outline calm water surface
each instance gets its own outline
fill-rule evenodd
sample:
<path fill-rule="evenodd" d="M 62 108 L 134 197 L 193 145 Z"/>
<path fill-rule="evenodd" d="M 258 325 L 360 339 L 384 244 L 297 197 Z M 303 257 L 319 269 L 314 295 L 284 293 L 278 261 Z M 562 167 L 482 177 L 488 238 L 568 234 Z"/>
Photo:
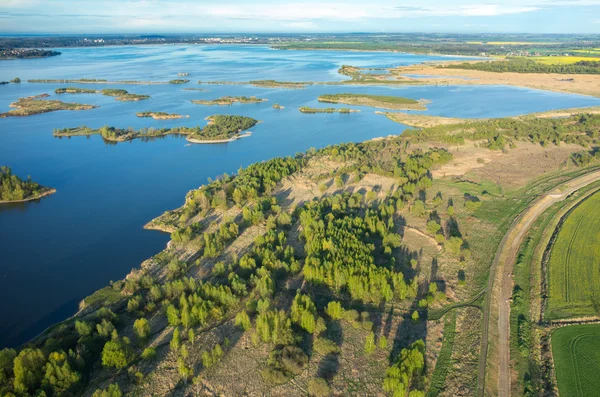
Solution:
<path fill-rule="evenodd" d="M 0 86 L 0 111 L 8 111 L 8 105 L 19 97 L 48 93 L 61 100 L 100 105 L 98 109 L 76 112 L 57 112 L 23 118 L 0 119 L 0 164 L 10 165 L 16 173 L 57 189 L 57 193 L 38 202 L 0 207 L 0 319 L 0 347 L 17 345 L 36 335 L 49 325 L 74 313 L 81 299 L 110 281 L 122 278 L 130 269 L 164 248 L 169 235 L 141 229 L 147 221 L 183 203 L 186 192 L 225 172 L 231 173 L 252 163 L 341 142 L 358 141 L 402 132 L 405 127 L 373 113 L 372 108 L 356 107 L 361 113 L 304 115 L 296 109 L 301 106 L 322 106 L 315 99 L 323 93 L 354 92 L 396 95 L 432 101 L 426 114 L 461 117 L 500 117 L 559 108 L 600 105 L 600 99 L 501 86 L 479 86 L 361 87 L 311 86 L 303 90 L 267 89 L 248 86 L 216 85 L 197 85 L 195 81 L 273 79 L 291 81 L 329 81 L 342 79 L 335 71 L 343 64 L 372 67 L 388 67 L 440 59 L 417 55 L 385 53 L 278 51 L 262 47 L 236 46 L 133 46 L 87 49 L 65 49 L 62 56 L 47 59 L 0 62 L 0 80 L 39 78 L 97 78 L 166 81 L 177 77 L 177 72 L 189 72 L 191 83 L 184 86 L 168 85 L 110 85 L 153 97 L 147 101 L 124 103 L 99 95 L 53 95 L 53 90 L 65 84 L 28 84 Z M 185 139 L 173 137 L 108 145 L 99 137 L 52 138 L 52 129 L 77 126 L 158 127 L 205 124 L 204 117 L 217 113 L 249 116 L 263 121 L 252 129 L 253 137 L 222 145 L 186 145 Z M 191 99 L 212 99 L 224 95 L 253 95 L 269 99 L 267 103 L 221 107 L 209 107 L 190 104 Z M 136 111 L 164 111 L 190 115 L 187 119 L 159 121 L 135 117 Z M 205 88 L 206 92 L 186 91 L 184 87 Z M 273 102 L 286 106 L 283 110 L 272 109 Z M 107 85 L 84 85 L 101 89 Z"/>

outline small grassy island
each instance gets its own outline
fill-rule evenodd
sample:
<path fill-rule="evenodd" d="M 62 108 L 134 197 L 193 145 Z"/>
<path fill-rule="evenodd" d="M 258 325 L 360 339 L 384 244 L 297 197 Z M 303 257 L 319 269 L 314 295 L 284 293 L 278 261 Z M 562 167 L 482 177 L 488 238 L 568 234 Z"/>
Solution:
<path fill-rule="evenodd" d="M 313 114 L 318 113 L 353 113 L 360 112 L 360 110 L 345 108 L 319 108 L 305 107 L 301 107 L 300 106 L 299 111 L 303 113 Z"/>
<path fill-rule="evenodd" d="M 284 82 L 273 80 L 254 80 L 247 83 L 258 87 L 271 88 L 299 89 L 305 88 L 308 83 L 300 82 Z"/>
<path fill-rule="evenodd" d="M 143 85 L 152 85 L 175 84 L 183 84 L 189 82 L 189 80 L 180 79 L 176 79 L 168 81 L 148 81 L 126 80 L 122 80 L 112 81 L 105 79 L 99 79 L 82 78 L 78 79 L 30 79 L 26 81 L 29 83 L 50 83 L 54 84 L 59 83 L 87 84 L 120 84 Z"/>
<path fill-rule="evenodd" d="M 98 129 L 94 129 L 84 126 L 54 130 L 53 135 L 57 137 L 88 136 L 93 135 L 101 135 L 106 141 L 113 142 L 123 142 L 135 139 L 153 138 L 171 135 L 186 135 L 188 141 L 194 143 L 221 143 L 233 141 L 250 135 L 250 133 L 242 134 L 242 132 L 255 125 L 258 121 L 249 117 L 229 115 L 217 115 L 206 118 L 209 122 L 207 126 L 203 128 L 199 126 L 193 127 L 185 127 L 163 128 L 159 129 L 151 128 L 144 128 L 137 130 L 130 128 L 124 129 L 107 126 L 102 127 Z"/>
<path fill-rule="evenodd" d="M 370 107 L 399 110 L 426 110 L 426 105 L 427 101 L 394 96 L 388 96 L 361 94 L 356 94 L 349 93 L 345 94 L 332 94 L 322 95 L 318 97 L 318 102 L 333 103 L 339 103 L 351 105 L 369 106 Z"/>
<path fill-rule="evenodd" d="M 10 107 L 14 109 L 4 113 L 0 113 L 0 118 L 4 118 L 14 116 L 21 117 L 44 113 L 61 110 L 89 110 L 97 107 L 98 106 L 84 104 L 63 102 L 59 100 L 52 100 L 40 99 L 49 97 L 48 93 L 35 96 L 21 98 L 16 102 L 10 104 Z"/>
<path fill-rule="evenodd" d="M 10 168 L 6 166 L 2 166 L 0 169 L 0 204 L 15 202 L 23 202 L 38 199 L 56 192 L 56 190 L 54 189 L 42 186 L 28 178 L 26 181 L 13 174 Z"/>
<path fill-rule="evenodd" d="M 138 112 L 135 116 L 142 118 L 148 118 L 150 117 L 158 120 L 171 119 L 177 119 L 182 118 L 185 116 L 178 114 L 171 114 L 164 112 Z"/>
<path fill-rule="evenodd" d="M 185 84 L 189 82 L 191 80 L 185 79 L 174 79 L 169 81 L 169 84 Z"/>
<path fill-rule="evenodd" d="M 144 100 L 150 98 L 150 95 L 133 94 L 124 89 L 105 89 L 101 90 L 87 89 L 75 87 L 68 87 L 66 88 L 59 88 L 55 90 L 55 94 L 100 94 L 114 97 L 118 101 L 135 101 Z"/>
<path fill-rule="evenodd" d="M 284 109 L 285 107 L 279 104 L 273 104 L 272 108 L 273 107 L 275 109 Z"/>
<path fill-rule="evenodd" d="M 212 100 L 192 100 L 191 102 L 195 104 L 212 106 L 217 105 L 231 105 L 234 103 L 238 102 L 242 104 L 259 103 L 267 101 L 267 99 L 258 98 L 254 96 L 246 97 L 248 96 L 225 96 Z"/>

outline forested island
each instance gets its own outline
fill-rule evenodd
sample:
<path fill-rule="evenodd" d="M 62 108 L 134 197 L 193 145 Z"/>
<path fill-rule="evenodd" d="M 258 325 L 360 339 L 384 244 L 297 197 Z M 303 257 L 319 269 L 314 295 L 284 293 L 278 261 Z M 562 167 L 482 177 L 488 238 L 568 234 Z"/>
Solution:
<path fill-rule="evenodd" d="M 126 129 L 106 126 L 96 129 L 90 128 L 86 126 L 81 126 L 73 128 L 55 129 L 52 134 L 56 137 L 65 137 L 80 136 L 101 135 L 106 141 L 113 142 L 123 142 L 135 139 L 153 138 L 171 135 L 181 135 L 186 136 L 188 141 L 195 143 L 221 143 L 235 140 L 245 136 L 242 132 L 255 125 L 258 121 L 249 117 L 228 115 L 217 115 L 206 118 L 209 122 L 208 126 L 161 128 L 144 128 L 137 130 L 130 128 Z"/>
<path fill-rule="evenodd" d="M 234 103 L 248 104 L 253 103 L 259 103 L 267 101 L 267 99 L 262 99 L 255 96 L 249 96 L 251 97 L 243 96 L 224 96 L 219 98 L 211 100 L 192 100 L 191 102 L 195 104 L 211 106 L 216 105 L 231 105 Z"/>
<path fill-rule="evenodd" d="M 135 116 L 142 118 L 153 118 L 158 120 L 165 119 L 177 119 L 182 118 L 185 116 L 178 114 L 172 114 L 164 112 L 138 112 Z"/>
<path fill-rule="evenodd" d="M 315 114 L 316 113 L 351 113 L 360 112 L 360 110 L 353 109 L 347 108 L 316 108 L 308 107 L 304 106 L 299 108 L 299 111 L 303 113 Z"/>
<path fill-rule="evenodd" d="M 0 47 L 0 60 L 21 59 L 46 58 L 61 55 L 61 52 L 50 50 L 37 49 L 17 48 L 9 48 L 1 49 Z"/>
<path fill-rule="evenodd" d="M 34 200 L 56 192 L 56 190 L 54 189 L 42 186 L 30 179 L 24 180 L 13 174 L 11 169 L 6 166 L 0 166 L 0 204 L 15 202 L 21 202 Z M 0 379 L 0 385 L 2 382 Z"/>
<path fill-rule="evenodd" d="M 356 105 L 398 110 L 426 110 L 426 105 L 427 101 L 423 100 L 417 100 L 402 97 L 360 94 L 344 93 L 346 94 L 332 94 L 322 95 L 318 97 L 318 102 L 333 103 L 339 103 L 351 105 Z"/>
<path fill-rule="evenodd" d="M 440 68 L 463 69 L 502 73 L 505 72 L 528 73 L 547 73 L 570 74 L 600 74 L 600 61 L 592 60 L 583 60 L 568 64 L 548 64 L 537 62 L 533 60 L 525 58 L 508 58 L 507 60 L 498 61 L 454 63 L 443 66 L 439 66 Z"/>
<path fill-rule="evenodd" d="M 11 103 L 10 107 L 14 109 L 4 113 L 0 113 L 0 118 L 4 118 L 14 116 L 21 117 L 50 112 L 61 110 L 87 110 L 97 108 L 97 106 L 85 104 L 63 102 L 59 100 L 52 100 L 42 99 L 50 96 L 47 94 L 44 94 L 35 96 L 19 98 L 17 102 Z"/>
<path fill-rule="evenodd" d="M 55 90 L 55 94 L 96 94 L 96 93 L 104 95 L 114 97 L 118 101 L 136 101 L 148 99 L 151 97 L 148 95 L 130 93 L 124 89 L 105 89 L 101 90 L 87 89 L 75 87 L 68 87 L 66 88 L 59 88 Z"/>

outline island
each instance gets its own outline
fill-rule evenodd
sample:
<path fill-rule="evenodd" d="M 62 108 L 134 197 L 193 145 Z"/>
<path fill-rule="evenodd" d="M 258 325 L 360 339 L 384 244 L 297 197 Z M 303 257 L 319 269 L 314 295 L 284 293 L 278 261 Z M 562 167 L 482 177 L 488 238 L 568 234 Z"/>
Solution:
<path fill-rule="evenodd" d="M 41 94 L 41 95 L 19 98 L 17 102 L 11 103 L 10 107 L 14 109 L 4 113 L 0 113 L 0 118 L 4 118 L 14 116 L 21 117 L 50 112 L 61 110 L 87 110 L 96 108 L 99 106 L 84 104 L 63 102 L 59 100 L 52 100 L 42 99 L 50 96 L 47 94 Z"/>
<path fill-rule="evenodd" d="M 259 103 L 267 101 L 267 99 L 263 99 L 252 96 L 249 97 L 245 96 L 225 96 L 212 100 L 192 100 L 191 102 L 195 104 L 211 106 L 218 105 L 218 106 L 225 105 L 231 105 L 238 102 L 242 104 Z"/>
<path fill-rule="evenodd" d="M 0 60 L 23 59 L 46 58 L 61 55 L 61 52 L 49 50 L 35 49 L 7 48 L 9 49 L 0 49 Z"/>
<path fill-rule="evenodd" d="M 358 94 L 346 93 L 344 94 L 332 94 L 322 95 L 318 97 L 318 102 L 333 103 L 339 103 L 351 105 L 369 106 L 369 107 L 399 110 L 425 110 L 427 109 L 425 105 L 429 101 L 393 96 L 372 95 L 364 94 Z"/>
<path fill-rule="evenodd" d="M 151 97 L 148 95 L 136 94 L 130 93 L 124 89 L 105 89 L 101 90 L 87 89 L 75 87 L 68 87 L 66 88 L 59 88 L 55 90 L 56 94 L 100 94 L 113 97 L 118 101 L 136 101 L 148 99 Z"/>
<path fill-rule="evenodd" d="M 137 130 L 130 127 L 126 129 L 106 126 L 96 129 L 85 126 L 81 126 L 73 128 L 55 129 L 52 134 L 56 137 L 89 136 L 94 135 L 101 135 L 107 142 L 123 142 L 138 139 L 163 137 L 169 135 L 178 135 L 185 136 L 188 141 L 194 143 L 221 143 L 230 142 L 245 137 L 250 136 L 250 132 L 241 133 L 250 128 L 259 122 L 255 119 L 243 116 L 227 115 L 215 115 L 207 117 L 208 125 L 204 127 L 185 127 L 185 126 L 169 128 L 144 128 Z"/>
<path fill-rule="evenodd" d="M 285 107 L 281 105 L 276 103 L 275 105 L 274 103 L 272 107 L 275 109 L 284 109 Z"/>
<path fill-rule="evenodd" d="M 138 112 L 135 116 L 142 118 L 151 118 L 159 120 L 170 119 L 176 119 L 183 118 L 184 116 L 179 114 L 171 114 L 164 112 Z M 189 118 L 189 116 L 185 116 L 185 117 Z"/>
<path fill-rule="evenodd" d="M 303 113 L 313 114 L 318 113 L 353 113 L 360 112 L 360 110 L 345 108 L 316 108 L 308 107 L 304 106 L 306 107 L 301 107 L 300 106 L 299 111 Z"/>
<path fill-rule="evenodd" d="M 30 179 L 24 180 L 13 174 L 11 168 L 3 165 L 0 169 L 0 204 L 31 201 L 47 196 L 56 192 L 56 190 L 52 188 L 42 186 Z"/>
<path fill-rule="evenodd" d="M 169 81 L 169 84 L 185 84 L 189 82 L 191 80 L 185 79 L 174 79 Z"/>

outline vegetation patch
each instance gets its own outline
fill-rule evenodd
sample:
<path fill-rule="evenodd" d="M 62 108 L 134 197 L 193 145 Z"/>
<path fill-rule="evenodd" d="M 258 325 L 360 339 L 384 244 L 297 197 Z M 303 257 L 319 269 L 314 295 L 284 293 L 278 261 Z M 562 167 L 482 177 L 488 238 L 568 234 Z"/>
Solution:
<path fill-rule="evenodd" d="M 43 95 L 21 98 L 16 102 L 10 104 L 10 107 L 14 109 L 4 113 L 0 113 L 0 118 L 15 116 L 19 117 L 28 116 L 61 110 L 89 110 L 97 107 L 98 106 L 84 104 L 63 102 L 59 100 L 53 100 L 41 99 L 46 98 L 50 95 L 44 94 Z"/>
<path fill-rule="evenodd" d="M 560 395 L 564 397 L 587 396 L 597 395 L 600 385 L 600 350 L 600 324 L 587 324 L 585 325 L 573 325 L 560 328 L 552 333 L 552 350 L 558 386 Z"/>
<path fill-rule="evenodd" d="M 600 59 L 583 58 L 578 60 L 573 59 L 573 63 L 560 62 L 556 57 L 556 64 L 549 64 L 545 62 L 538 62 L 531 59 L 519 57 L 520 58 L 510 58 L 502 61 L 470 62 L 450 64 L 442 67 L 454 69 L 464 69 L 503 73 L 503 72 L 524 73 L 547 73 L 570 74 L 600 74 Z M 546 61 L 551 62 L 553 57 L 549 57 Z"/>
<path fill-rule="evenodd" d="M 365 94 L 334 94 L 322 95 L 318 97 L 319 102 L 334 103 L 340 103 L 352 105 L 369 106 L 379 108 L 401 110 L 426 110 L 425 105 L 426 101 L 394 96 L 369 95 Z"/>
<path fill-rule="evenodd" d="M 59 88 L 55 90 L 55 94 L 79 94 L 83 93 L 96 94 L 100 94 L 108 96 L 115 97 L 115 100 L 122 101 L 134 101 L 145 100 L 151 97 L 147 95 L 136 94 L 130 93 L 126 90 L 122 89 L 107 89 L 99 90 L 87 89 L 75 87 L 68 87 L 66 88 Z"/>

